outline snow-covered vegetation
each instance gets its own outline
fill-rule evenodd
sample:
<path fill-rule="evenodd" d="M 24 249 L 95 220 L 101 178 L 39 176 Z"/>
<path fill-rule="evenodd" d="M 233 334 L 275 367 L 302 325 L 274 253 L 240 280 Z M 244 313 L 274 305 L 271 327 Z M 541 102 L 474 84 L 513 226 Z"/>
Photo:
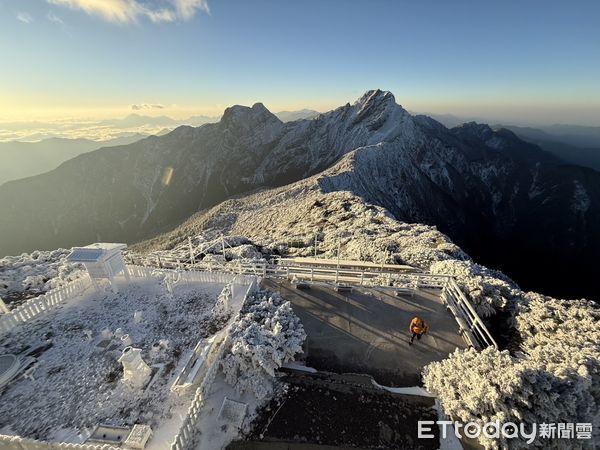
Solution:
<path fill-rule="evenodd" d="M 371 205 L 349 192 L 324 192 L 319 186 L 319 177 L 314 177 L 292 185 L 225 202 L 209 211 L 198 214 L 173 232 L 146 243 L 147 248 L 166 249 L 182 245 L 184 236 L 218 233 L 246 236 L 267 259 L 273 255 L 336 257 L 339 250 L 341 258 L 408 264 L 436 274 L 451 275 L 485 320 L 495 320 L 495 328 L 504 334 L 513 353 L 490 348 L 480 353 L 474 350 L 459 351 L 444 361 L 430 365 L 425 372 L 425 386 L 438 396 L 446 413 L 455 419 L 465 421 L 488 420 L 538 422 L 594 422 L 594 430 L 600 429 L 598 416 L 599 406 L 600 316 L 596 304 L 583 300 L 560 300 L 522 291 L 516 283 L 502 273 L 477 264 L 447 237 L 432 226 L 404 223 L 395 219 L 383 208 Z M 509 442 L 481 441 L 489 448 L 517 447 L 524 442 L 513 440 Z M 536 445 L 548 446 L 551 441 L 546 440 Z"/>
<path fill-rule="evenodd" d="M 395 219 L 383 208 L 367 204 L 361 199 L 347 192 L 322 193 L 310 179 L 287 187 L 253 195 L 242 200 L 230 200 L 209 211 L 190 220 L 173 232 L 134 247 L 135 249 L 184 260 L 189 258 L 188 236 L 194 236 L 193 244 L 202 243 L 208 248 L 207 255 L 220 252 L 220 233 L 233 236 L 225 239 L 227 260 L 234 260 L 239 256 L 252 258 L 282 256 L 314 256 L 335 258 L 339 250 L 341 258 L 376 262 L 406 264 L 437 274 L 453 275 L 464 292 L 469 295 L 479 313 L 485 317 L 492 315 L 510 299 L 518 289 L 515 283 L 499 272 L 490 270 L 475 263 L 445 235 L 432 226 L 404 223 Z"/>
<path fill-rule="evenodd" d="M 134 252 L 143 252 L 151 258 L 189 259 L 189 236 L 194 247 L 206 250 L 196 255 L 196 261 L 229 265 L 243 259 L 262 260 L 282 256 L 303 256 L 336 257 L 390 263 L 408 264 L 431 273 L 452 276 L 482 317 L 509 337 L 511 353 L 495 349 L 459 351 L 444 361 L 426 367 L 424 380 L 427 388 L 438 396 L 446 413 L 456 420 L 466 421 L 489 420 L 535 422 L 593 422 L 598 431 L 600 338 L 600 318 L 597 306 L 584 300 L 564 301 L 522 291 L 516 283 L 503 274 L 479 265 L 433 226 L 399 222 L 384 208 L 372 205 L 347 191 L 324 192 L 319 175 L 291 185 L 258 193 L 239 199 L 232 199 L 194 216 L 176 230 L 134 247 Z M 232 335 L 232 352 L 223 360 L 223 369 L 229 382 L 241 391 L 248 391 L 259 397 L 267 396 L 274 369 L 299 351 L 304 334 L 288 305 L 271 294 L 263 293 L 248 302 Z M 519 447 L 525 443 L 513 439 L 508 442 L 481 440 L 489 448 Z M 546 440 L 536 445 L 549 447 L 550 441 Z"/>
<path fill-rule="evenodd" d="M 24 253 L 18 256 L 6 256 L 0 260 L 0 297 L 6 301 L 19 301 L 39 295 L 51 289 L 59 287 L 79 277 L 82 273 L 82 266 L 78 264 L 72 264 L 66 259 L 71 250 L 59 249 L 52 251 L 35 251 L 30 254 Z"/>
<path fill-rule="evenodd" d="M 173 295 L 168 295 L 157 279 L 149 278 L 120 284 L 119 293 L 92 290 L 19 326 L 4 338 L 0 346 L 0 354 L 34 355 L 37 359 L 32 378 L 20 377 L 5 387 L 0 404 L 0 432 L 42 439 L 53 438 L 48 433 L 61 429 L 77 432 L 104 423 L 121 426 L 145 423 L 155 428 L 176 411 L 187 410 L 190 398 L 170 395 L 168 385 L 178 365 L 200 340 L 213 334 L 225 325 L 225 319 L 215 316 L 213 306 L 224 285 L 204 283 L 180 283 L 175 286 Z M 120 337 L 127 334 L 132 346 L 142 349 L 142 358 L 152 369 L 151 379 L 144 389 L 135 389 L 123 382 L 123 367 L 118 361 L 126 342 Z"/>
<path fill-rule="evenodd" d="M 453 276 L 474 305 L 479 315 L 483 317 L 488 317 L 493 315 L 499 310 L 504 309 L 512 301 L 519 298 L 521 292 L 517 285 L 509 278 L 500 272 L 492 270 L 468 260 L 445 260 L 432 263 L 429 269 L 433 274 L 440 274 Z"/>
<path fill-rule="evenodd" d="M 600 423 L 600 311 L 595 303 L 582 300 L 569 302 L 526 292 L 515 305 L 514 325 L 520 335 L 522 351 L 514 355 L 492 348 L 479 352 L 472 350 L 458 350 L 446 360 L 430 364 L 424 371 L 424 381 L 427 388 L 439 397 L 446 413 L 456 420 L 464 422 L 507 422 L 524 423 L 529 431 L 532 424 L 551 423 L 593 423 L 597 440 Z M 489 439 L 482 435 L 479 442 L 487 448 L 530 448 L 526 441 L 514 439 Z M 540 438 L 533 444 L 538 448 L 566 448 L 573 442 L 555 441 Z"/>
<path fill-rule="evenodd" d="M 300 320 L 293 312 L 289 302 L 285 301 L 277 294 L 266 291 L 259 291 L 247 299 L 240 316 L 231 333 L 231 351 L 223 358 L 222 366 L 226 381 L 236 388 L 239 393 L 250 391 L 259 399 L 264 398 L 271 392 L 276 369 L 286 362 L 293 360 L 295 355 L 302 352 L 302 344 L 306 336 Z"/>

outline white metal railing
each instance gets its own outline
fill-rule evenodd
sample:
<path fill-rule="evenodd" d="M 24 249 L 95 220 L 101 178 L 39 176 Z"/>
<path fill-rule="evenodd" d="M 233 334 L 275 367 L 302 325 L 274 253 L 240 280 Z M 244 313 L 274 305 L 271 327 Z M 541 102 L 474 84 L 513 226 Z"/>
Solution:
<path fill-rule="evenodd" d="M 0 337 L 22 323 L 32 319 L 61 303 L 76 297 L 92 285 L 90 278 L 86 275 L 60 288 L 49 291 L 45 294 L 29 300 L 7 314 L 0 316 Z M 201 409 L 216 375 L 222 357 L 229 341 L 229 332 L 234 321 L 231 321 L 225 332 L 225 337 L 216 351 L 199 387 L 196 391 L 185 418 L 171 446 L 171 450 L 181 450 L 188 449 L 192 446 L 198 429 L 197 425 Z M 232 272 L 213 272 L 184 270 L 180 272 L 182 281 L 189 282 L 216 283 L 233 283 L 231 285 L 245 288 L 240 302 L 236 302 L 238 307 L 233 316 L 237 316 L 246 299 L 257 289 L 258 283 L 256 277 Z M 48 442 L 25 438 L 19 436 L 5 435 L 0 435 L 0 448 L 19 450 L 61 449 L 98 450 L 117 450 L 117 448 L 106 444 L 81 444 Z M 134 265 L 127 265 L 130 277 L 147 278 L 153 277 L 154 267 Z"/>
<path fill-rule="evenodd" d="M 248 284 L 251 280 L 242 274 L 242 278 L 237 278 L 240 274 L 229 271 L 208 271 L 186 270 L 179 270 L 178 272 L 181 277 L 181 281 L 188 282 L 215 283 L 229 283 L 236 279 L 238 284 Z M 134 277 L 153 277 L 153 273 L 157 269 L 154 267 L 135 265 L 128 264 L 127 267 L 130 275 Z M 171 269 L 163 267 L 161 270 L 169 272 L 175 272 L 175 268 Z"/>
<path fill-rule="evenodd" d="M 41 314 L 52 309 L 57 305 L 79 295 L 92 285 L 89 276 L 85 275 L 61 287 L 49 291 L 37 297 L 28 300 L 6 314 L 0 315 L 0 337 L 6 334 L 20 324 L 31 320 Z"/>
<path fill-rule="evenodd" d="M 119 447 L 112 446 L 108 444 L 96 444 L 86 443 L 82 444 L 58 442 L 50 442 L 20 437 L 21 436 L 0 435 L 0 448 L 4 450 L 119 450 Z"/>
<path fill-rule="evenodd" d="M 473 347 L 480 349 L 485 348 L 490 346 L 497 347 L 497 343 L 471 304 L 466 296 L 460 288 L 453 277 L 448 277 L 447 282 L 442 292 L 442 298 L 455 317 L 463 334 Z"/>
<path fill-rule="evenodd" d="M 199 431 L 198 422 L 200 418 L 200 414 L 215 378 L 223 355 L 229 344 L 230 338 L 230 331 L 236 321 L 232 320 L 227 327 L 225 331 L 225 336 L 219 347 L 214 354 L 214 358 L 206 372 L 202 381 L 196 391 L 185 418 L 180 428 L 171 445 L 171 450 L 186 450 L 193 447 Z M 244 279 L 245 283 L 249 281 L 247 288 L 239 305 L 241 310 L 246 299 L 256 291 L 258 285 L 257 279 L 248 277 Z M 239 315 L 239 309 L 237 309 L 235 316 Z"/>
<path fill-rule="evenodd" d="M 214 270 L 220 271 L 215 273 L 234 273 L 247 276 L 270 277 L 302 280 L 315 282 L 320 281 L 325 282 L 344 283 L 371 286 L 381 285 L 406 287 L 411 289 L 432 288 L 442 290 L 441 297 L 455 318 L 466 341 L 475 348 L 480 349 L 490 346 L 498 347 L 496 342 L 468 299 L 457 284 L 452 276 L 426 273 L 402 273 L 379 270 L 375 271 L 365 269 L 315 266 L 291 264 L 282 261 L 278 264 L 272 264 L 265 261 L 257 262 L 241 261 L 225 263 L 188 263 L 172 258 L 145 258 L 130 254 L 130 258 L 139 258 L 148 264 L 159 264 L 163 267 L 172 267 L 186 270 L 210 272 Z"/>

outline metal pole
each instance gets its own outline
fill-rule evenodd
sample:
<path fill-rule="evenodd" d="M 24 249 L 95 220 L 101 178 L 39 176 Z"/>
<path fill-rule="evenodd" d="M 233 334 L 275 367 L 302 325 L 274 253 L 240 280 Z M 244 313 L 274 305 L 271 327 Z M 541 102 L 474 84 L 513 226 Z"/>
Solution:
<path fill-rule="evenodd" d="M 0 297 L 0 313 L 8 314 L 10 311 L 8 307 L 6 305 L 4 301 Z"/>
<path fill-rule="evenodd" d="M 188 240 L 190 255 L 190 261 L 193 266 L 195 263 L 195 259 L 193 249 L 192 241 L 191 237 L 188 236 Z"/>

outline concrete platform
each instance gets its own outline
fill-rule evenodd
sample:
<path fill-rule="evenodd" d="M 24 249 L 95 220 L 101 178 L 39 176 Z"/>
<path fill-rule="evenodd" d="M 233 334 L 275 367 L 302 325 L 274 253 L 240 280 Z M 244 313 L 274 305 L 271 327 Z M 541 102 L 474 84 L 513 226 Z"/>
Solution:
<path fill-rule="evenodd" d="M 372 288 L 354 287 L 352 292 L 337 293 L 331 284 L 311 284 L 310 289 L 299 290 L 286 280 L 264 279 L 263 286 L 267 289 L 277 292 L 292 303 L 293 309 L 301 319 L 308 336 L 305 350 L 306 364 L 319 370 L 341 373 L 363 373 L 372 375 L 378 383 L 390 386 L 415 386 L 419 384 L 421 368 L 430 362 L 443 359 L 457 348 L 466 348 L 466 343 L 459 334 L 459 328 L 452 314 L 445 309 L 437 290 L 426 290 L 398 297 L 391 291 L 384 288 Z M 420 340 L 409 346 L 410 334 L 408 329 L 411 319 L 418 315 L 430 325 L 430 331 Z"/>

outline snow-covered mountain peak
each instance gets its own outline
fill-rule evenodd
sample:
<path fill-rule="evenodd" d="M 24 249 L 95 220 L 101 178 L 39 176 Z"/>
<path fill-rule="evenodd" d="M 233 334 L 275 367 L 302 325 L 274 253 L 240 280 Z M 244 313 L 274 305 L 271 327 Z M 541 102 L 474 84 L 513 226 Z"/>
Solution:
<path fill-rule="evenodd" d="M 225 110 L 220 123 L 226 127 L 231 129 L 231 126 L 247 129 L 255 128 L 260 125 L 272 125 L 277 126 L 283 123 L 261 103 L 256 103 L 251 107 L 237 105 L 231 106 Z"/>
<path fill-rule="evenodd" d="M 391 92 L 387 91 L 383 91 L 379 89 L 374 90 L 370 90 L 368 91 L 356 101 L 354 105 L 358 105 L 362 108 L 374 105 L 375 104 L 388 103 L 395 104 L 395 97 Z"/>
<path fill-rule="evenodd" d="M 331 117 L 336 119 L 341 113 L 344 117 L 345 127 L 353 134 L 363 134 L 365 139 L 354 141 L 354 148 L 364 145 L 376 144 L 380 142 L 393 140 L 400 135 L 408 134 L 413 135 L 414 123 L 409 113 L 396 103 L 392 92 L 377 90 L 369 90 L 351 106 L 347 105 L 334 111 Z"/>

